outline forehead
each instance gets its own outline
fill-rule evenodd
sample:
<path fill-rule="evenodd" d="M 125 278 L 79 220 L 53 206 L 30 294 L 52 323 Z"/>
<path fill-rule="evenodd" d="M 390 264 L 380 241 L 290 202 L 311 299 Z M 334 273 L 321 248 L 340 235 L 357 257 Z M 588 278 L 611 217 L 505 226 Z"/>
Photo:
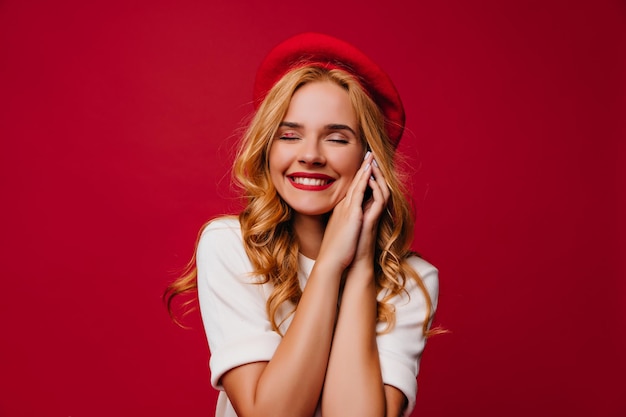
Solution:
<path fill-rule="evenodd" d="M 305 125 L 309 123 L 312 127 L 318 124 L 347 124 L 356 130 L 357 124 L 357 117 L 348 93 L 345 89 L 333 82 L 327 81 L 317 81 L 305 84 L 296 90 L 292 97 L 287 111 L 284 117 L 284 121 L 294 122 Z"/>

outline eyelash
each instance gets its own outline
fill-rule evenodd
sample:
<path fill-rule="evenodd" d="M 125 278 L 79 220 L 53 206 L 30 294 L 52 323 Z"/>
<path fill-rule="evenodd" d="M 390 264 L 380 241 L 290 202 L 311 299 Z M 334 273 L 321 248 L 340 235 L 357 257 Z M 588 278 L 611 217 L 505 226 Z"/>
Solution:
<path fill-rule="evenodd" d="M 341 144 L 345 144 L 349 143 L 349 141 L 345 139 L 337 138 L 332 138 L 328 140 L 331 142 L 339 143 Z"/>
<path fill-rule="evenodd" d="M 298 140 L 301 138 L 297 136 L 287 135 L 281 135 L 277 138 L 280 140 L 287 141 L 293 141 Z M 329 138 L 328 141 L 331 142 L 339 144 L 348 144 L 349 140 L 342 138 Z"/>
<path fill-rule="evenodd" d="M 291 141 L 299 139 L 297 136 L 279 136 L 279 138 L 280 140 Z"/>

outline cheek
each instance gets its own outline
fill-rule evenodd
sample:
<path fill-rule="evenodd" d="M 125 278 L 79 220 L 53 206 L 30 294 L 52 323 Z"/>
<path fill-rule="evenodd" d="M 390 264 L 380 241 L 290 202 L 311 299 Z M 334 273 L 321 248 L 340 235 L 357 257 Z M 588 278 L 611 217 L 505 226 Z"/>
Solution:
<path fill-rule="evenodd" d="M 279 141 L 274 143 L 269 147 L 268 157 L 269 163 L 275 166 L 280 166 L 284 164 L 288 160 L 293 157 L 293 149 L 287 144 L 282 143 Z"/>
<path fill-rule="evenodd" d="M 348 177 L 352 180 L 360 168 L 363 161 L 358 157 L 351 156 L 347 157 L 341 161 L 343 165 L 342 174 L 347 177 Z"/>
<path fill-rule="evenodd" d="M 277 150 L 273 147 L 272 147 L 268 155 L 268 164 L 271 176 L 272 175 L 281 171 L 282 162 L 281 161 L 280 153 L 276 151 Z"/>
<path fill-rule="evenodd" d="M 270 160 L 269 166 L 269 170 L 270 178 L 273 183 L 276 183 L 278 179 L 282 176 L 282 171 L 279 165 L 278 167 L 275 160 L 274 161 Z"/>

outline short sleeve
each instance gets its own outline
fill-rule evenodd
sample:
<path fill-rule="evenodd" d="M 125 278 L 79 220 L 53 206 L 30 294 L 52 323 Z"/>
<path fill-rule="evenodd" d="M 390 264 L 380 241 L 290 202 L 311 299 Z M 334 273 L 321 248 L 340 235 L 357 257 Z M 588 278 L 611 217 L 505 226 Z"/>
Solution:
<path fill-rule="evenodd" d="M 281 340 L 280 336 L 273 330 L 266 313 L 266 286 L 256 283 L 259 279 L 251 275 L 252 267 L 243 247 L 239 222 L 233 219 L 219 219 L 212 222 L 203 230 L 197 247 L 196 260 L 198 275 L 198 296 L 202 318 L 211 353 L 210 365 L 211 375 L 211 384 L 217 389 L 222 389 L 220 379 L 226 372 L 238 366 L 254 362 L 270 360 Z"/>
<path fill-rule="evenodd" d="M 407 279 L 406 291 L 389 300 L 395 307 L 396 320 L 395 325 L 389 333 L 385 333 L 377 335 L 377 342 L 383 380 L 384 384 L 393 386 L 403 392 L 408 401 L 404 416 L 408 416 L 414 408 L 417 391 L 417 378 L 421 356 L 424 348 L 426 340 L 423 334 L 423 325 L 425 320 L 431 321 L 437 305 L 438 291 L 438 272 L 436 268 L 419 257 L 412 257 L 408 261 L 422 280 L 432 301 L 433 308 L 428 317 L 426 317 L 427 307 L 425 296 L 415 281 L 411 278 Z M 384 329 L 384 323 L 380 323 L 378 331 Z"/>

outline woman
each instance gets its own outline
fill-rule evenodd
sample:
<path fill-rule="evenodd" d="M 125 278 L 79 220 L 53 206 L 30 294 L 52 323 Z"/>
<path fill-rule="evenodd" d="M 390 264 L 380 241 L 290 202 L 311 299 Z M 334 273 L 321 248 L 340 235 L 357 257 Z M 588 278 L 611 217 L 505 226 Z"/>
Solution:
<path fill-rule="evenodd" d="M 222 217 L 209 222 L 201 231 L 193 268 L 167 289 L 168 308 L 174 296 L 197 289 L 201 312 L 211 352 L 211 382 L 220 391 L 216 416 L 397 416 L 410 413 L 414 405 L 419 361 L 436 305 L 438 286 L 437 270 L 410 250 L 414 223 L 411 207 L 394 163 L 394 154 L 404 126 L 404 112 L 399 96 L 385 72 L 352 45 L 326 35 L 307 33 L 289 39 L 271 51 L 259 69 L 255 86 L 257 111 L 245 134 L 234 164 L 234 175 L 247 201 L 239 217 Z"/>

